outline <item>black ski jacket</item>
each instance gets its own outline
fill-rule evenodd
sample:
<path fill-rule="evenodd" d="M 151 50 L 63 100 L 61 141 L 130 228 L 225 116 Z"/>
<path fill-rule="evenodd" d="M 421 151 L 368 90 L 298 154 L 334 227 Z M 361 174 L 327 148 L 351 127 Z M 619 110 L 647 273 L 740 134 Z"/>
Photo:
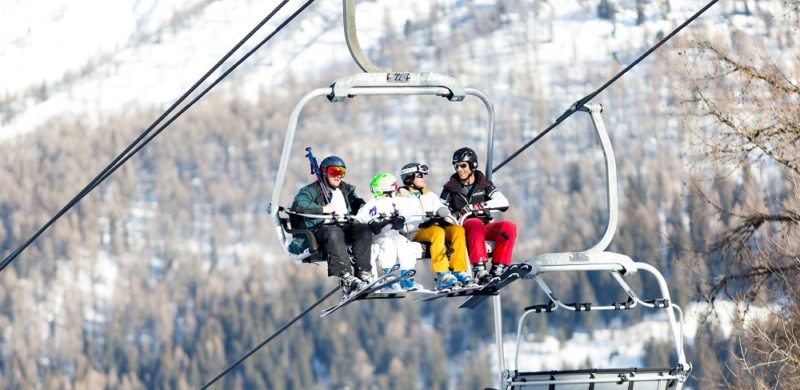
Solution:
<path fill-rule="evenodd" d="M 459 181 L 458 174 L 453 174 L 450 179 L 444 186 L 441 197 L 445 204 L 454 212 L 460 212 L 467 204 L 481 204 L 491 199 L 493 195 L 497 190 L 491 181 L 487 179 L 481 171 L 475 169 L 474 174 L 475 180 L 470 191 L 466 192 L 464 187 Z"/>

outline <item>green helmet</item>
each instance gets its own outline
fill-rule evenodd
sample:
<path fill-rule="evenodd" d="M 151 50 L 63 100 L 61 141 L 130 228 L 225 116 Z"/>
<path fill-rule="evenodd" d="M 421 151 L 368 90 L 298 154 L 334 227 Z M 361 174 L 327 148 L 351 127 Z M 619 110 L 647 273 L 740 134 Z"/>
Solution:
<path fill-rule="evenodd" d="M 397 179 L 393 174 L 385 172 L 380 172 L 371 180 L 370 185 L 370 189 L 375 196 L 378 197 L 387 193 L 393 193 L 398 190 Z"/>

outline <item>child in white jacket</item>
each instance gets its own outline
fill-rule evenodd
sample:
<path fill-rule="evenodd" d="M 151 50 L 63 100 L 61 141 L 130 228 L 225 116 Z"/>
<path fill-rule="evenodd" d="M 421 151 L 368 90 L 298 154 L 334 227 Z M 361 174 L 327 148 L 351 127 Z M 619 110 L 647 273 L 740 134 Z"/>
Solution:
<path fill-rule="evenodd" d="M 406 219 L 412 216 L 408 213 L 417 209 L 416 205 L 408 198 L 394 197 L 398 188 L 396 177 L 390 173 L 380 172 L 370 182 L 370 188 L 375 197 L 361 207 L 354 218 L 360 222 L 369 224 L 375 234 L 372 246 L 372 258 L 375 262 L 375 268 L 387 271 L 395 264 L 400 264 L 401 276 L 415 268 L 417 258 L 421 256 L 422 249 L 420 245 L 407 239 L 400 231 L 404 229 Z M 420 290 L 424 288 L 412 278 L 402 279 L 396 288 L 406 291 Z"/>

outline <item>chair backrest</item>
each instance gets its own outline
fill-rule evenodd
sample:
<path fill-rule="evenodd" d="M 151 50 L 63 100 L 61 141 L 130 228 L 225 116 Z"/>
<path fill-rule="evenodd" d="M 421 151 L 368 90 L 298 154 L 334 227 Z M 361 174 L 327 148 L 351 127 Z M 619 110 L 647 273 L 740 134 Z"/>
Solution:
<path fill-rule="evenodd" d="M 305 263 L 325 262 L 326 258 L 320 250 L 314 234 L 310 230 L 302 229 L 294 229 L 293 227 L 299 224 L 299 216 L 290 213 L 280 206 L 275 214 L 271 214 L 275 221 L 274 223 L 277 236 L 282 246 L 291 259 L 301 261 Z M 297 235 L 304 235 L 309 244 L 307 248 L 300 253 L 294 253 L 289 249 L 294 239 Z"/>

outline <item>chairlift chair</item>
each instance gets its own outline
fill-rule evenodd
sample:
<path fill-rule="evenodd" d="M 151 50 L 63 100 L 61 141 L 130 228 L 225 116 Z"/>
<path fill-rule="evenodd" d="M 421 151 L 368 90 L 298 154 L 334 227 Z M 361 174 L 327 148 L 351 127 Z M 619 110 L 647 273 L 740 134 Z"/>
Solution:
<path fill-rule="evenodd" d="M 608 222 L 603 236 L 595 245 L 584 251 L 541 254 L 527 261 L 534 268 L 525 278 L 534 280 L 550 299 L 546 304 L 532 305 L 524 309 L 517 326 L 516 349 L 513 369 L 506 370 L 501 339 L 498 339 L 498 350 L 500 358 L 502 387 L 506 389 L 540 389 L 557 390 L 600 389 L 657 390 L 670 388 L 681 389 L 691 370 L 691 363 L 687 362 L 683 348 L 682 327 L 682 312 L 679 306 L 672 302 L 665 279 L 657 269 L 649 264 L 635 261 L 623 254 L 606 251 L 616 230 L 618 207 L 615 156 L 602 117 L 602 106 L 598 104 L 587 104 L 579 110 L 589 113 L 604 152 L 607 184 L 607 202 L 609 213 Z M 531 314 L 552 312 L 559 309 L 577 312 L 593 310 L 625 310 L 638 306 L 665 310 L 677 359 L 673 368 L 644 368 L 594 369 L 528 372 L 520 369 L 519 353 L 524 320 Z M 541 276 L 546 273 L 561 272 L 584 272 L 589 271 L 609 272 L 627 296 L 627 301 L 595 306 L 590 302 L 563 303 L 553 292 Z M 652 300 L 642 300 L 624 280 L 638 271 L 645 271 L 657 280 L 660 297 Z M 502 325 L 498 321 L 496 329 Z"/>
<path fill-rule="evenodd" d="M 327 88 L 316 89 L 303 96 L 293 109 L 289 121 L 272 198 L 268 208 L 278 239 L 290 258 L 308 263 L 326 260 L 320 252 L 315 237 L 311 231 L 296 228 L 292 223 L 295 213 L 279 205 L 281 193 L 285 179 L 286 171 L 291 156 L 294 139 L 300 114 L 307 103 L 317 97 L 324 96 L 331 102 L 338 103 L 357 96 L 382 95 L 429 95 L 443 97 L 452 102 L 462 102 L 467 95 L 475 96 L 482 101 L 487 112 L 487 154 L 486 165 L 487 176 L 491 178 L 491 165 L 493 149 L 494 125 L 494 109 L 492 103 L 484 93 L 478 90 L 464 87 L 454 78 L 440 74 L 432 73 L 394 72 L 377 67 L 365 56 L 357 37 L 354 0 L 343 0 L 344 29 L 347 46 L 355 62 L 365 73 L 344 77 L 336 80 Z M 309 248 L 299 254 L 291 253 L 288 249 L 293 237 L 303 234 L 309 242 Z M 319 215 L 329 223 L 335 223 L 331 216 Z"/>
<path fill-rule="evenodd" d="M 303 96 L 293 109 L 290 116 L 271 200 L 268 209 L 276 234 L 282 246 L 291 258 L 305 262 L 313 262 L 325 260 L 320 254 L 313 234 L 307 230 L 297 229 L 292 223 L 292 216 L 297 215 L 287 208 L 279 206 L 287 169 L 294 150 L 293 146 L 300 114 L 308 102 L 318 97 L 326 97 L 330 102 L 339 103 L 358 96 L 387 95 L 427 95 L 443 97 L 452 102 L 462 102 L 467 95 L 477 97 L 483 104 L 487 113 L 487 138 L 486 155 L 487 177 L 491 168 L 494 131 L 494 109 L 492 103 L 484 93 L 478 90 L 464 87 L 452 77 L 434 73 L 389 72 L 387 73 L 364 73 L 340 78 L 333 82 L 330 87 L 316 89 Z M 305 235 L 311 244 L 309 249 L 300 254 L 290 253 L 289 246 L 293 237 L 300 234 Z M 334 222 L 331 215 L 319 215 L 314 217 L 321 218 L 330 223 Z"/>

